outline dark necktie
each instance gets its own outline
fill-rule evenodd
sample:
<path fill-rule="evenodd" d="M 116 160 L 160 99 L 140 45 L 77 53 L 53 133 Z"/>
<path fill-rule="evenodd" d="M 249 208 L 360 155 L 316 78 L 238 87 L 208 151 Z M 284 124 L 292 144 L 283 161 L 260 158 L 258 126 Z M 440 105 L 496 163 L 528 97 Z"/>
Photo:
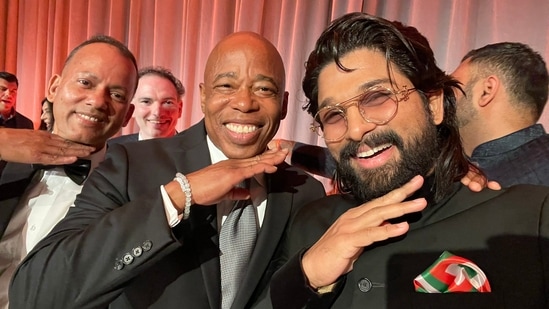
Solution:
<path fill-rule="evenodd" d="M 45 170 L 52 169 L 58 167 L 62 167 L 66 175 L 74 182 L 80 186 L 85 181 L 88 176 L 91 166 L 91 161 L 86 159 L 79 159 L 73 163 L 69 164 L 61 165 L 50 165 L 34 164 L 33 167 L 35 170 L 39 170 L 43 169 Z"/>

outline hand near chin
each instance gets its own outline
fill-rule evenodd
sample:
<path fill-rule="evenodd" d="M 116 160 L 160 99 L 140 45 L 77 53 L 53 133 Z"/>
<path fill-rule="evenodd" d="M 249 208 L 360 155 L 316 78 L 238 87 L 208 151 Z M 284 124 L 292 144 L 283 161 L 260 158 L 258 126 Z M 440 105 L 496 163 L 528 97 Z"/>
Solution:
<path fill-rule="evenodd" d="M 341 215 L 319 240 L 304 254 L 302 261 L 302 267 L 311 287 L 316 288 L 327 286 L 335 282 L 338 277 L 352 270 L 352 266 L 366 247 L 374 243 L 402 235 L 408 231 L 409 226 L 406 222 L 395 224 L 388 223 L 387 220 L 400 217 L 406 214 L 421 211 L 427 204 L 424 198 L 402 202 L 422 186 L 423 180 L 422 176 L 417 176 L 400 188 L 396 189 L 381 197 L 351 209 Z"/>
<path fill-rule="evenodd" d="M 275 166 L 283 162 L 288 152 L 285 150 L 276 149 L 274 150 L 269 150 L 264 153 L 254 157 L 246 159 L 231 159 L 219 162 L 197 171 L 186 175 L 192 191 L 193 203 L 197 204 L 208 205 L 215 204 L 225 199 L 234 200 L 245 199 L 249 197 L 249 193 L 248 189 L 234 188 L 245 180 L 262 173 L 275 173 L 278 167 Z"/>
<path fill-rule="evenodd" d="M 85 157 L 91 154 L 95 148 L 66 140 L 57 135 L 44 131 L 24 129 L 1 128 L 0 131 L 0 155 L 1 159 L 8 162 L 50 164 L 65 164 L 74 162 L 79 157 Z"/>

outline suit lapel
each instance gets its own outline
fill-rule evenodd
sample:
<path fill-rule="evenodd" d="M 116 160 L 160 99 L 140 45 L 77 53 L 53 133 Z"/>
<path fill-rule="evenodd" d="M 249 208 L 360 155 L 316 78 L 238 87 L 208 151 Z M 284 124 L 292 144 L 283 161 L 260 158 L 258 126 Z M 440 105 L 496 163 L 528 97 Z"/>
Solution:
<path fill-rule="evenodd" d="M 221 287 L 218 241 L 216 206 L 201 206 L 195 205 L 191 219 L 192 230 L 210 235 L 210 243 L 205 245 L 214 244 L 213 248 L 217 251 L 215 254 L 218 258 L 212 259 L 212 253 L 210 249 L 205 247 L 202 249 L 197 257 L 199 261 L 208 298 L 211 308 L 220 308 L 221 304 L 220 285 Z M 211 165 L 211 161 L 206 139 L 206 133 L 203 119 L 202 121 L 177 135 L 181 137 L 182 143 L 173 149 L 176 157 L 176 167 L 179 172 L 186 174 L 196 171 Z"/>
<path fill-rule="evenodd" d="M 286 224 L 290 216 L 293 196 L 290 190 L 284 189 L 284 184 L 287 183 L 284 179 L 285 172 L 281 168 L 273 175 L 266 174 L 267 186 L 267 206 L 263 223 L 258 236 L 257 242 L 250 260 L 249 266 L 232 307 L 245 307 L 255 290 L 262 288 L 260 282 L 266 272 L 284 233 Z M 263 283 L 268 284 L 268 281 Z"/>

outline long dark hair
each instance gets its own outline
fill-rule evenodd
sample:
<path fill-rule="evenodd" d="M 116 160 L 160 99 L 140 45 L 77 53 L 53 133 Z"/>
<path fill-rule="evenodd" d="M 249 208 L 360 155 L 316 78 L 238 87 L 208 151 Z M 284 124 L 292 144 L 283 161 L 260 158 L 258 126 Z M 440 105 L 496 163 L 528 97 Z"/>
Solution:
<path fill-rule="evenodd" d="M 459 88 L 459 83 L 440 69 L 436 64 L 433 52 L 426 38 L 413 27 L 403 25 L 399 22 L 391 22 L 381 18 L 362 13 L 350 13 L 337 19 L 325 30 L 317 41 L 315 48 L 310 54 L 306 64 L 306 72 L 302 85 L 304 91 L 309 101 L 303 108 L 313 116 L 318 110 L 318 78 L 321 70 L 330 63 L 335 62 L 342 70 L 350 71 L 341 64 L 340 59 L 351 51 L 362 48 L 367 48 L 385 54 L 388 65 L 387 71 L 391 74 L 391 68 L 396 68 L 406 76 L 413 84 L 416 89 L 427 96 L 442 91 L 444 95 L 444 118 L 442 123 L 437 126 L 437 137 L 440 148 L 440 153 L 434 167 L 435 183 L 435 200 L 439 200 L 449 193 L 452 183 L 462 178 L 470 168 L 476 170 L 480 173 L 477 168 L 470 164 L 463 151 L 456 121 L 456 99 L 453 88 Z M 428 104 L 427 97 L 423 101 Z"/>

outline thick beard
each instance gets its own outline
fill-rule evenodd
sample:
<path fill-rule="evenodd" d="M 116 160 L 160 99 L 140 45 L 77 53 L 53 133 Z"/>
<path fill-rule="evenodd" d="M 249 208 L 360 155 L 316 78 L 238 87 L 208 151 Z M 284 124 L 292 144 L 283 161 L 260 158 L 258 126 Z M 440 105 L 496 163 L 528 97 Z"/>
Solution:
<path fill-rule="evenodd" d="M 375 134 L 371 134 L 365 138 L 362 142 L 372 148 L 386 143 L 391 143 L 399 150 L 401 157 L 400 162 L 392 161 L 378 168 L 374 169 L 354 170 L 351 164 L 351 158 L 354 158 L 361 143 L 352 141 L 350 142 L 341 150 L 337 170 L 339 177 L 343 180 L 344 188 L 352 193 L 359 202 L 363 203 L 383 195 L 401 186 L 417 175 L 421 175 L 425 177 L 433 168 L 435 161 L 439 154 L 436 127 L 433 123 L 428 123 L 423 131 L 418 135 L 410 138 L 409 142 L 405 145 L 401 137 L 392 130 Z"/>

